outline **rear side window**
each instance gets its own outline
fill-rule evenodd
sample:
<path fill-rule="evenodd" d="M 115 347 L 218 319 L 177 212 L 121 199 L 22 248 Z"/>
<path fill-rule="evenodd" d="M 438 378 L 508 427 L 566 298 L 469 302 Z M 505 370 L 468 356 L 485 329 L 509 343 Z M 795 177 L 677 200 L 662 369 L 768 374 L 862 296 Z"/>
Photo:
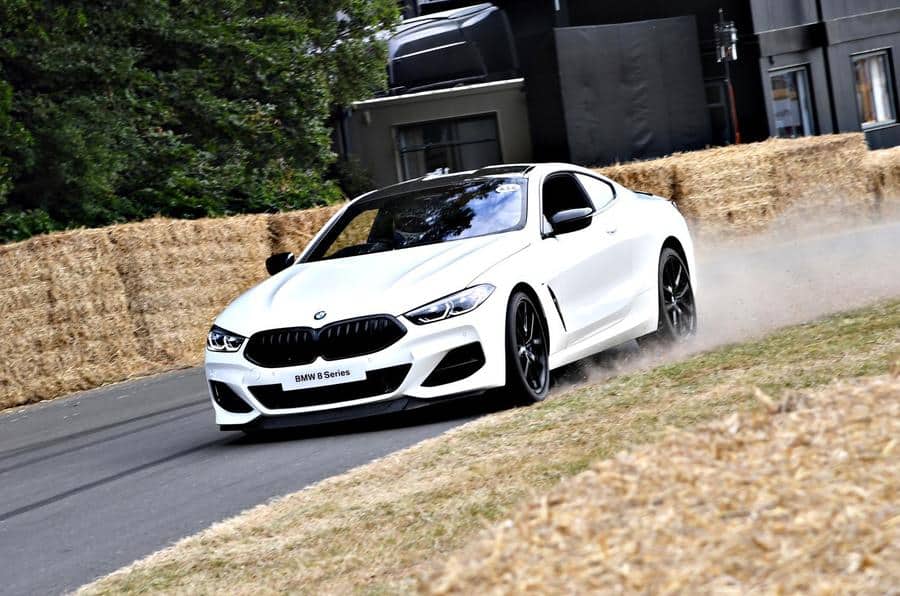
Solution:
<path fill-rule="evenodd" d="M 581 174 L 576 174 L 579 180 L 588 193 L 592 202 L 597 210 L 602 210 L 611 204 L 615 197 L 614 189 L 610 184 L 602 180 L 589 176 Z"/>

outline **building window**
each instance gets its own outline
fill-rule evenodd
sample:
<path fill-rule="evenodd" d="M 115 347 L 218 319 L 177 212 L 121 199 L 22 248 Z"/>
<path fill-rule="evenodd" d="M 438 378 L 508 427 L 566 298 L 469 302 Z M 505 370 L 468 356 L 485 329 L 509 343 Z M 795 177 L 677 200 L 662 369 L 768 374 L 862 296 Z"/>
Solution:
<path fill-rule="evenodd" d="M 773 101 L 773 111 L 775 123 L 775 133 L 777 137 L 792 138 L 811 135 L 815 134 L 808 71 L 806 66 L 792 68 L 769 72 Z"/>
<path fill-rule="evenodd" d="M 443 173 L 468 170 L 502 162 L 496 116 L 495 114 L 449 120 L 445 120 L 401 126 L 397 130 L 397 142 L 401 165 L 401 173 L 404 180 L 418 177 L 435 172 Z"/>
<path fill-rule="evenodd" d="M 864 128 L 895 122 L 895 114 L 893 94 L 893 81 L 891 75 L 890 58 L 887 50 L 853 56 L 853 63 L 860 124 Z"/>

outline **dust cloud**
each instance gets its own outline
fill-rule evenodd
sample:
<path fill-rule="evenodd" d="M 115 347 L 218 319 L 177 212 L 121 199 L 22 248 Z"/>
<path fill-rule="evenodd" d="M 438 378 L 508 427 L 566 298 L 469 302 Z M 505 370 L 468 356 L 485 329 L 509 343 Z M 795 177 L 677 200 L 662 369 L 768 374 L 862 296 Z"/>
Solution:
<path fill-rule="evenodd" d="M 570 366 L 555 374 L 555 392 L 583 382 L 597 382 L 621 373 L 681 359 L 691 354 L 725 344 L 758 338 L 780 327 L 807 322 L 835 312 L 866 306 L 882 300 L 900 296 L 900 219 L 829 232 L 786 234 L 784 228 L 773 234 L 754 237 L 750 243 L 724 245 L 700 244 L 697 248 L 697 281 L 696 296 L 699 318 L 697 336 L 688 343 L 664 353 L 645 353 L 633 342 Z"/>

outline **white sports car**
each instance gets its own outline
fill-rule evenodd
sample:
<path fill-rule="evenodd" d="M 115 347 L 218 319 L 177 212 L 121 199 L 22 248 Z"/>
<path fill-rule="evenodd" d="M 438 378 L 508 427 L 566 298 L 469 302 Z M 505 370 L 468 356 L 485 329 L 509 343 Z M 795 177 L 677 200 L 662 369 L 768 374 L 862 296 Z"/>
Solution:
<path fill-rule="evenodd" d="M 451 175 L 428 176 L 371 192 L 351 201 L 324 226 L 296 261 L 289 252 L 271 256 L 265 264 L 272 276 L 235 300 L 217 319 L 208 336 L 205 369 L 217 422 L 223 430 L 251 430 L 320 423 L 406 410 L 454 398 L 503 393 L 522 404 L 541 400 L 547 395 L 551 370 L 627 341 L 646 337 L 671 342 L 690 336 L 696 327 L 694 250 L 685 220 L 670 201 L 628 189 L 589 170 L 568 164 L 500 165 Z"/>

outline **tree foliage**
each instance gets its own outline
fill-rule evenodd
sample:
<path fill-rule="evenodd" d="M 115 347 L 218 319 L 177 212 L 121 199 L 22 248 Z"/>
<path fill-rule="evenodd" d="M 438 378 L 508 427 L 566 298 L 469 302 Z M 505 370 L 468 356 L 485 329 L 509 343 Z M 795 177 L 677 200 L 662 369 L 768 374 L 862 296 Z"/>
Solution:
<path fill-rule="evenodd" d="M 341 196 L 339 187 L 325 175 L 333 161 L 329 116 L 334 108 L 367 96 L 384 84 L 385 48 L 375 38 L 375 32 L 390 27 L 398 16 L 396 0 L 212 0 L 208 1 L 148 0 L 102 1 L 0 0 L 0 240 L 10 240 L 61 227 L 99 225 L 161 214 L 180 218 L 303 207 L 330 202 Z"/>

